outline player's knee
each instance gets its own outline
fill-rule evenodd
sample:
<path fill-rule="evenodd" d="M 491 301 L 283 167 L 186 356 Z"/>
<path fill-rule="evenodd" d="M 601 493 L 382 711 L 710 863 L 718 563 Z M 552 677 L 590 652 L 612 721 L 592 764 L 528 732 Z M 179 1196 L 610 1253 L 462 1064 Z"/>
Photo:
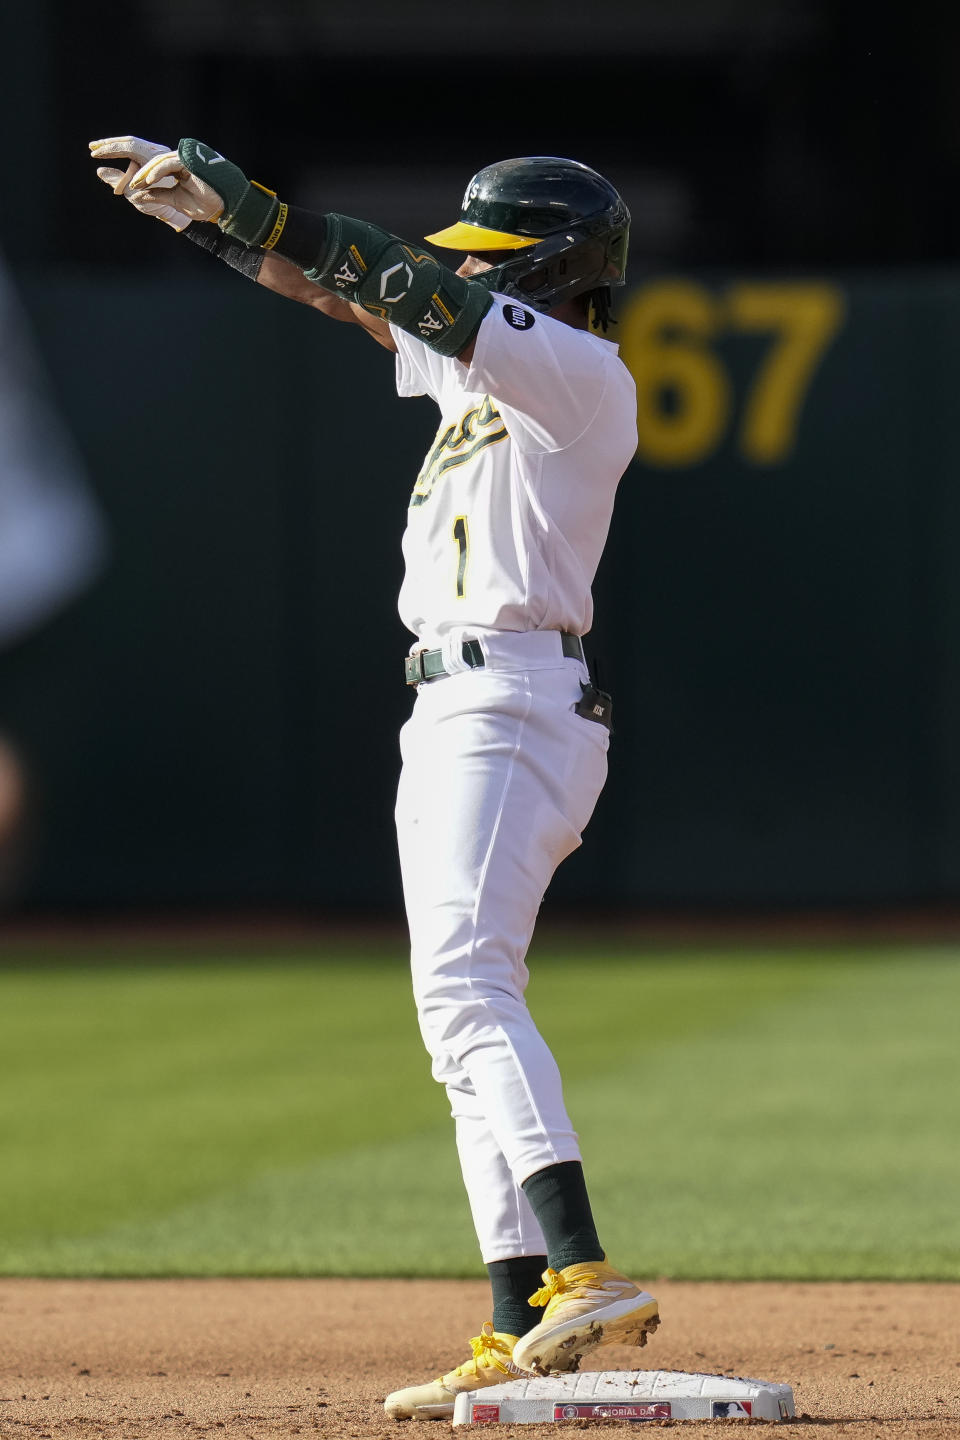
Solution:
<path fill-rule="evenodd" d="M 528 1018 L 522 995 L 506 993 L 488 988 L 464 985 L 460 987 L 431 989 L 418 999 L 418 1011 L 421 1029 L 426 1046 L 433 1054 L 442 1053 L 453 1057 L 458 1063 L 477 1047 L 491 1043 L 495 1037 L 513 1029 Z"/>

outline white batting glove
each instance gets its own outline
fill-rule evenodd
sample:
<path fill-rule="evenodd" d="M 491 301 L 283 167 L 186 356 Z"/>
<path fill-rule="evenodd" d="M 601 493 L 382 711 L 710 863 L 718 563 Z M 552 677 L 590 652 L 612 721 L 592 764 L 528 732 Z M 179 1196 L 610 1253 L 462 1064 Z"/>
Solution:
<path fill-rule="evenodd" d="M 155 187 L 130 191 L 130 183 L 148 161 L 170 154 L 167 146 L 132 136 L 122 136 L 88 142 L 93 159 L 117 159 L 129 161 L 125 170 L 104 166 L 97 168 L 97 176 L 113 190 L 114 194 L 124 196 L 139 212 L 161 220 L 179 232 L 185 230 L 197 216 L 190 213 L 179 203 L 181 197 L 171 194 L 177 187 L 177 180 L 172 176 L 161 179 Z"/>
<path fill-rule="evenodd" d="M 194 175 L 184 164 L 175 149 L 152 157 L 129 179 L 128 186 L 132 196 L 135 192 L 148 194 L 166 186 L 172 181 L 176 192 L 171 198 L 176 205 L 192 219 L 207 222 L 215 221 L 224 211 L 224 199 L 210 184 Z"/>

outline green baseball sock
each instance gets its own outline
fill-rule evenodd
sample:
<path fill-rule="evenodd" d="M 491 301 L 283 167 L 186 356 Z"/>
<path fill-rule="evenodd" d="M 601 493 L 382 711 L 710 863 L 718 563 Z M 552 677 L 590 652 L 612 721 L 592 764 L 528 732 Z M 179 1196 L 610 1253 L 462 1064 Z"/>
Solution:
<path fill-rule="evenodd" d="M 541 1286 L 541 1277 L 548 1264 L 546 1255 L 514 1257 L 503 1261 L 489 1262 L 486 1266 L 490 1280 L 493 1299 L 492 1323 L 496 1332 L 521 1337 L 539 1322 L 539 1314 L 529 1307 L 529 1297 Z"/>
<path fill-rule="evenodd" d="M 546 1239 L 550 1267 L 558 1271 L 570 1265 L 604 1259 L 605 1255 L 597 1235 L 586 1187 L 582 1165 L 578 1160 L 550 1166 L 530 1176 L 521 1185 Z"/>

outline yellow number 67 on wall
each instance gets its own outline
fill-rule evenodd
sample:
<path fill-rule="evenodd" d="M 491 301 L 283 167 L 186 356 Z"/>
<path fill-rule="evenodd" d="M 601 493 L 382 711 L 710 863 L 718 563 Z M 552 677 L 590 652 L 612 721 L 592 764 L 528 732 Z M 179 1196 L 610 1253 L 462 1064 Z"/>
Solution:
<path fill-rule="evenodd" d="M 737 447 L 744 458 L 755 465 L 774 465 L 786 459 L 794 448 L 800 413 L 816 367 L 843 321 L 845 306 L 842 291 L 828 283 L 739 282 L 717 296 L 693 281 L 670 279 L 649 284 L 634 293 L 622 317 L 620 353 L 636 381 L 638 396 L 638 458 L 659 467 L 683 467 L 701 462 L 719 446 L 728 427 L 733 403 L 733 386 L 721 358 L 709 347 L 724 334 L 771 334 L 772 340 L 761 361 L 746 395 Z"/>

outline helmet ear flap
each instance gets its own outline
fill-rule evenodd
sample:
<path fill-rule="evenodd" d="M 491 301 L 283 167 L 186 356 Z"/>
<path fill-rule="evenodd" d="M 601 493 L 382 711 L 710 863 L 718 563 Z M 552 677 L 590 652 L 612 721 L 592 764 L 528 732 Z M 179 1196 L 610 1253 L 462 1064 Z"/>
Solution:
<path fill-rule="evenodd" d="M 549 287 L 560 296 L 572 297 L 586 292 L 606 279 L 610 266 L 607 248 L 601 240 L 587 240 L 574 248 L 562 251 L 538 272 Z"/>
<path fill-rule="evenodd" d="M 629 226 L 611 236 L 607 249 L 608 260 L 618 268 L 621 275 L 625 273 L 629 239 Z"/>
<path fill-rule="evenodd" d="M 516 283 L 519 289 L 535 293 L 547 285 L 551 272 L 551 268 L 547 266 L 542 266 L 517 278 Z"/>

